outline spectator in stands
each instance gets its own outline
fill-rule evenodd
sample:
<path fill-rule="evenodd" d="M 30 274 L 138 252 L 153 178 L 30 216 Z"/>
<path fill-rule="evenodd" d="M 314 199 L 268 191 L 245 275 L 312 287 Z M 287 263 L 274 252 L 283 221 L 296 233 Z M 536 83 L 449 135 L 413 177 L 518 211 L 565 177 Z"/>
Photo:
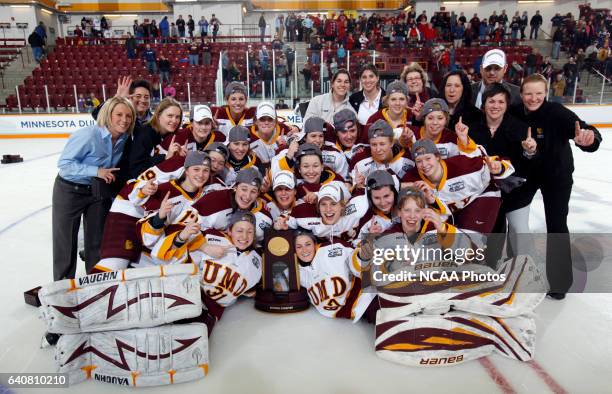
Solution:
<path fill-rule="evenodd" d="M 528 76 L 536 72 L 538 54 L 539 52 L 537 48 L 532 48 L 531 53 L 526 56 L 525 63 L 526 72 L 525 76 Z"/>
<path fill-rule="evenodd" d="M 81 30 L 80 25 L 76 25 L 73 33 L 76 37 L 81 38 L 83 37 L 83 30 Z"/>
<path fill-rule="evenodd" d="M 518 35 L 520 30 L 520 16 L 518 15 L 518 11 L 517 11 L 510 24 L 511 34 L 511 39 L 514 41 L 518 39 Z"/>
<path fill-rule="evenodd" d="M 213 32 L 212 30 L 213 36 L 213 42 L 216 42 L 216 39 L 219 32 L 220 26 L 222 24 L 221 21 L 217 18 L 215 14 L 212 14 L 210 21 L 210 25 L 212 25 Z"/>
<path fill-rule="evenodd" d="M 112 184 L 115 180 L 115 173 L 126 143 L 134 128 L 136 115 L 134 108 L 128 99 L 115 97 L 106 102 L 101 110 L 96 125 L 86 127 L 75 132 L 70 137 L 58 161 L 59 172 L 54 184 L 52 202 L 53 266 L 53 277 L 55 281 L 75 277 L 79 226 L 82 216 L 84 221 L 85 255 L 86 270 L 88 273 L 100 259 L 100 249 L 105 219 L 112 202 L 112 197 L 103 193 L 94 196 L 92 183 L 103 184 Z"/>
<path fill-rule="evenodd" d="M 158 64 L 160 75 L 160 82 L 163 86 L 164 82 L 169 85 L 170 81 L 171 64 L 170 62 L 164 55 L 160 55 L 160 60 L 159 58 Z"/>
<path fill-rule="evenodd" d="M 548 80 L 552 77 L 552 74 L 554 70 L 554 66 L 552 65 L 551 60 L 549 56 L 545 56 L 547 57 L 544 57 L 543 62 L 540 69 L 540 73 Z"/>
<path fill-rule="evenodd" d="M 171 97 L 166 97 L 161 102 L 150 121 L 141 127 L 138 133 L 135 134 L 130 152 L 129 161 L 129 171 L 131 178 L 135 178 L 147 169 L 162 162 L 164 160 L 172 157 L 176 154 L 185 154 L 178 144 L 171 144 L 166 154 L 155 154 L 154 148 L 161 142 L 164 136 L 175 132 L 181 127 L 182 119 L 182 109 L 180 103 L 175 100 Z"/>
<path fill-rule="evenodd" d="M 198 21 L 198 25 L 200 29 L 200 35 L 202 38 L 207 37 L 208 33 L 208 31 L 209 23 L 205 17 L 206 16 L 202 16 L 199 22 Z"/>
<path fill-rule="evenodd" d="M 566 81 L 564 77 L 562 72 L 560 72 L 555 75 L 555 78 L 551 85 L 552 95 L 550 101 L 552 102 L 563 103 L 563 97 L 565 94 L 566 85 Z"/>
<path fill-rule="evenodd" d="M 77 101 L 77 111 L 79 112 L 83 112 L 87 111 L 86 104 L 86 100 L 83 93 L 79 93 L 79 95 Z"/>
<path fill-rule="evenodd" d="M 100 20 L 100 27 L 103 32 L 107 30 L 109 30 L 109 25 L 107 20 L 105 16 L 101 16 L 103 17 Z"/>
<path fill-rule="evenodd" d="M 428 79 L 427 74 L 419 64 L 415 62 L 413 62 L 404 67 L 400 76 L 400 80 L 405 83 L 408 88 L 409 93 L 408 98 L 408 106 L 413 107 L 417 101 L 424 103 L 431 98 L 437 97 L 437 92 L 432 88 L 428 87 Z"/>
<path fill-rule="evenodd" d="M 463 44 L 463 40 L 465 35 L 465 27 L 463 23 L 464 22 L 458 22 L 452 29 L 452 33 L 453 37 L 454 45 L 457 48 L 461 48 Z"/>
<path fill-rule="evenodd" d="M 172 22 L 170 28 L 170 35 L 171 39 L 170 40 L 171 43 L 177 43 L 178 41 L 178 30 L 174 22 Z"/>
<path fill-rule="evenodd" d="M 574 56 L 570 56 L 569 60 L 563 67 L 563 73 L 566 80 L 566 90 L 565 95 L 569 96 L 573 95 L 576 84 L 579 79 L 579 73 L 577 64 Z"/>
<path fill-rule="evenodd" d="M 35 62 L 39 63 L 43 55 L 44 39 L 34 30 L 28 38 L 28 42 L 32 48 L 33 55 Z"/>
<path fill-rule="evenodd" d="M 289 106 L 285 103 L 283 99 L 280 99 L 277 104 L 276 103 L 275 109 L 289 109 Z"/>
<path fill-rule="evenodd" d="M 206 37 L 203 42 L 201 46 L 202 53 L 203 65 L 207 66 L 211 66 L 212 56 L 212 47 L 208 38 Z"/>
<path fill-rule="evenodd" d="M 528 13 L 527 11 L 523 11 L 522 15 L 520 18 L 520 24 L 521 40 L 524 40 L 526 36 L 525 31 L 526 28 L 529 23 Z"/>
<path fill-rule="evenodd" d="M 133 35 L 129 32 L 127 33 L 129 38 L 127 38 L 125 43 L 127 52 L 127 58 L 130 59 L 135 59 L 136 57 L 137 44 L 136 40 Z"/>
<path fill-rule="evenodd" d="M 156 67 L 157 57 L 156 52 L 152 49 L 150 44 L 146 44 L 145 50 L 142 55 L 145 60 L 149 74 L 154 74 L 156 71 Z"/>
<path fill-rule="evenodd" d="M 182 15 L 179 15 L 178 19 L 176 21 L 176 25 L 178 30 L 179 36 L 180 37 L 182 38 L 185 37 L 185 30 L 186 32 L 185 25 L 185 21 L 182 17 Z"/>
<path fill-rule="evenodd" d="M 241 74 L 239 69 L 235 61 L 233 61 L 229 69 L 229 81 L 231 82 L 236 81 L 240 81 L 240 76 Z"/>
<path fill-rule="evenodd" d="M 552 18 L 551 19 L 552 28 L 551 33 L 551 37 L 554 37 L 555 32 L 561 28 L 563 24 L 564 18 L 559 14 L 561 13 L 556 13 L 554 17 Z"/>
<path fill-rule="evenodd" d="M 267 24 L 264 15 L 264 13 L 262 12 L 259 19 L 258 24 L 258 25 L 260 32 L 260 42 L 264 43 L 264 38 Z"/>
<path fill-rule="evenodd" d="M 176 90 L 174 86 L 169 84 L 164 87 L 163 90 L 164 97 L 169 97 L 174 98 L 176 95 Z"/>
<path fill-rule="evenodd" d="M 553 42 L 551 56 L 556 60 L 558 60 L 560 55 L 561 43 L 563 39 L 564 34 L 564 30 L 563 27 L 558 27 L 560 28 L 555 29 L 552 39 Z"/>
<path fill-rule="evenodd" d="M 264 69 L 268 67 L 268 65 L 270 62 L 271 54 L 267 49 L 265 45 L 262 45 L 262 46 L 258 53 L 258 58 L 261 64 Z"/>
<path fill-rule="evenodd" d="M 482 104 L 482 95 L 486 87 L 490 84 L 495 82 L 502 83 L 510 93 L 511 97 L 511 105 L 520 104 L 520 91 L 519 87 L 504 81 L 504 77 L 508 69 L 505 53 L 499 49 L 494 49 L 485 53 L 480 69 L 482 81 L 472 85 L 472 102 L 477 108 L 481 108 Z"/>
<path fill-rule="evenodd" d="M 35 31 L 42 39 L 44 44 L 46 45 L 47 34 L 46 31 L 46 26 L 45 26 L 43 21 L 39 21 L 38 25 L 35 30 Z"/>
<path fill-rule="evenodd" d="M 322 47 L 322 45 L 320 41 L 320 39 L 317 35 L 311 43 L 310 47 L 311 51 L 311 55 L 312 65 L 316 65 L 320 63 L 320 54 Z"/>
<path fill-rule="evenodd" d="M 192 15 L 188 15 L 187 27 L 189 35 L 189 36 L 192 40 L 194 36 L 195 26 L 195 22 L 193 19 Z"/>
<path fill-rule="evenodd" d="M 160 34 L 156 21 L 153 19 L 150 24 L 149 26 L 150 38 L 154 40 L 155 40 L 156 43 L 158 38 L 159 38 Z"/>
<path fill-rule="evenodd" d="M 189 49 L 189 65 L 192 66 L 198 66 L 199 64 L 200 50 L 197 43 L 193 40 L 192 42 Z"/>
<path fill-rule="evenodd" d="M 316 96 L 310 100 L 304 119 L 304 123 L 309 117 L 320 117 L 329 123 L 333 123 L 333 118 L 335 114 L 343 109 L 347 108 L 354 111 L 349 101 L 349 95 L 351 88 L 351 81 L 349 73 L 344 69 L 340 69 L 331 77 L 331 87 L 330 92 Z"/>
<path fill-rule="evenodd" d="M 467 124 L 478 121 L 482 115 L 481 111 L 471 103 L 472 89 L 468 77 L 465 72 L 459 70 L 452 71 L 445 75 L 440 86 L 442 90 L 442 97 L 448 105 L 449 109 L 449 114 L 448 129 L 454 130 L 456 124 L 461 116 L 463 124 Z"/>
<path fill-rule="evenodd" d="M 313 65 L 310 58 L 307 58 L 307 60 L 303 68 L 300 72 L 301 73 L 302 73 L 304 77 L 305 87 L 306 90 L 309 90 L 311 87 L 312 70 Z"/>
<path fill-rule="evenodd" d="M 533 39 L 538 39 L 538 32 L 543 22 L 543 20 L 539 10 L 536 10 L 536 12 L 532 17 L 529 23 L 530 25 L 530 40 Z"/>
<path fill-rule="evenodd" d="M 353 109 L 357 114 L 357 119 L 361 125 L 365 125 L 370 117 L 375 113 L 383 108 L 383 101 L 382 99 L 385 95 L 385 91 L 380 86 L 380 79 L 379 72 L 375 65 L 369 64 L 360 69 L 359 78 L 362 88 L 363 89 L 352 94 L 349 98 L 349 102 Z"/>
<path fill-rule="evenodd" d="M 230 61 L 227 49 L 223 49 L 220 56 L 221 58 L 222 74 L 223 80 L 224 82 L 228 81 L 229 75 Z"/>
<path fill-rule="evenodd" d="M 159 27 L 160 33 L 162 40 L 163 43 L 167 43 L 169 39 L 170 35 L 170 26 L 167 15 L 166 17 L 165 15 L 160 22 Z"/>
<path fill-rule="evenodd" d="M 284 37 L 285 24 L 284 15 L 280 14 L 276 17 L 275 22 L 275 31 L 281 39 Z"/>
<path fill-rule="evenodd" d="M 275 50 L 283 50 L 284 43 L 283 45 L 283 43 L 277 34 L 276 35 L 275 33 L 274 38 L 272 41 L 272 49 Z"/>
<path fill-rule="evenodd" d="M 308 43 L 311 41 L 311 37 L 312 31 L 314 24 L 313 20 L 310 15 L 308 15 L 303 19 L 302 24 L 302 26 L 304 37 L 303 36 L 304 42 Z"/>
<path fill-rule="evenodd" d="M 288 74 L 287 62 L 284 55 L 282 53 L 276 62 L 275 66 L 276 66 L 275 70 L 276 84 L 276 93 L 275 91 L 277 97 L 285 97 L 286 93 L 287 78 Z"/>
<path fill-rule="evenodd" d="M 91 101 L 93 107 L 92 110 L 100 105 L 100 100 L 94 95 L 96 94 L 92 92 L 89 96 L 89 100 Z"/>

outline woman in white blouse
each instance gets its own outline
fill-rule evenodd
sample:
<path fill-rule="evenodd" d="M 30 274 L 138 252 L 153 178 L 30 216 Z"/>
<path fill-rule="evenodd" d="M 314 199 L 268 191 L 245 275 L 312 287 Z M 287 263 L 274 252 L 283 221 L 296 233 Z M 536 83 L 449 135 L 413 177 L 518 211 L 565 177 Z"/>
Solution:
<path fill-rule="evenodd" d="M 336 113 L 346 108 L 353 110 L 349 102 L 349 95 L 351 88 L 351 80 L 348 71 L 344 69 L 340 69 L 332 76 L 331 83 L 331 92 L 316 96 L 310 100 L 306 113 L 304 117 L 304 122 L 311 117 L 319 117 L 323 119 L 328 123 L 333 124 L 333 118 Z"/>
<path fill-rule="evenodd" d="M 380 82 L 379 73 L 375 65 L 369 64 L 364 66 L 360 72 L 359 77 L 363 89 L 355 93 L 350 96 L 349 102 L 357 114 L 358 121 L 361 125 L 365 125 L 370 117 L 380 109 L 382 109 L 383 103 L 382 99 L 385 95 L 385 91 L 380 86 Z"/>

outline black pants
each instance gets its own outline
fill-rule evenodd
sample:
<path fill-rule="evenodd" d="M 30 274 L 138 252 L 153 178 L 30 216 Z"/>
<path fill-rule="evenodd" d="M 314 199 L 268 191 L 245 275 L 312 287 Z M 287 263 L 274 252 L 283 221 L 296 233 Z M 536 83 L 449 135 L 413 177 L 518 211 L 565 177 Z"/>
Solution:
<path fill-rule="evenodd" d="M 530 180 L 520 188 L 521 198 L 525 198 L 531 201 L 538 189 L 542 192 L 547 232 L 546 253 L 546 272 L 551 292 L 567 293 L 573 282 L 571 250 L 569 231 L 567 224 L 567 220 L 569 209 L 569 202 L 573 183 L 572 179 L 563 178 L 559 179 L 543 177 L 536 181 Z"/>
<path fill-rule="evenodd" d="M 98 262 L 100 258 L 100 250 L 105 220 L 112 202 L 110 198 L 105 199 L 94 197 L 90 186 L 76 184 L 65 180 L 58 176 L 55 180 L 52 199 L 52 227 L 53 249 L 53 273 L 55 281 L 75 277 L 78 247 L 78 233 L 82 216 L 84 221 L 86 269 L 88 273 Z"/>

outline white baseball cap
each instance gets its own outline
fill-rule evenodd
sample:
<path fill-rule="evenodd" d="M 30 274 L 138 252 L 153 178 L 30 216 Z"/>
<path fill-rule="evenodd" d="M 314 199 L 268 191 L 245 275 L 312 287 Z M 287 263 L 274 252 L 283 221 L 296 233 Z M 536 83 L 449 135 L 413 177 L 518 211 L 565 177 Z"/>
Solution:
<path fill-rule="evenodd" d="M 289 171 L 283 170 L 278 172 L 274 175 L 273 182 L 273 190 L 280 186 L 284 186 L 290 189 L 295 189 L 295 183 L 294 174 Z"/>
<path fill-rule="evenodd" d="M 491 65 L 496 65 L 502 68 L 506 65 L 506 55 L 502 50 L 498 49 L 494 49 L 485 53 L 484 57 L 483 55 L 482 68 L 484 69 Z"/>
<path fill-rule="evenodd" d="M 193 119 L 196 123 L 204 119 L 209 119 L 213 120 L 212 112 L 210 108 L 206 105 L 195 105 L 193 111 Z"/>
<path fill-rule="evenodd" d="M 318 203 L 324 198 L 328 198 L 332 199 L 336 203 L 343 201 L 343 193 L 340 188 L 332 183 L 324 185 L 320 188 L 318 194 Z"/>
<path fill-rule="evenodd" d="M 276 119 L 277 115 L 276 116 L 276 111 L 273 104 L 269 102 L 262 102 L 257 106 L 256 113 L 256 118 L 259 119 L 266 116 L 273 118 L 271 119 Z"/>

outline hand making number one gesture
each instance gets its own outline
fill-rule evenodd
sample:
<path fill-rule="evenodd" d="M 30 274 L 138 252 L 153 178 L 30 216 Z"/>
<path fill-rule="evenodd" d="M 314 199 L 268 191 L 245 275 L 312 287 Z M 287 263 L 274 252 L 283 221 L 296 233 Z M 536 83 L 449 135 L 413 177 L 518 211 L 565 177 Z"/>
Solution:
<path fill-rule="evenodd" d="M 462 122 L 462 117 L 461 115 L 458 121 L 455 126 L 455 132 L 459 140 L 464 146 L 468 146 L 469 139 L 468 135 L 469 127 Z"/>
<path fill-rule="evenodd" d="M 529 127 L 527 131 L 527 135 L 526 139 L 521 142 L 522 147 L 525 152 L 529 155 L 532 155 L 536 153 L 537 147 L 537 142 L 532 138 L 531 127 Z"/>
<path fill-rule="evenodd" d="M 581 128 L 579 121 L 575 121 L 575 136 L 574 141 L 576 145 L 583 146 L 588 146 L 592 145 L 595 139 L 594 132 L 591 130 Z"/>

